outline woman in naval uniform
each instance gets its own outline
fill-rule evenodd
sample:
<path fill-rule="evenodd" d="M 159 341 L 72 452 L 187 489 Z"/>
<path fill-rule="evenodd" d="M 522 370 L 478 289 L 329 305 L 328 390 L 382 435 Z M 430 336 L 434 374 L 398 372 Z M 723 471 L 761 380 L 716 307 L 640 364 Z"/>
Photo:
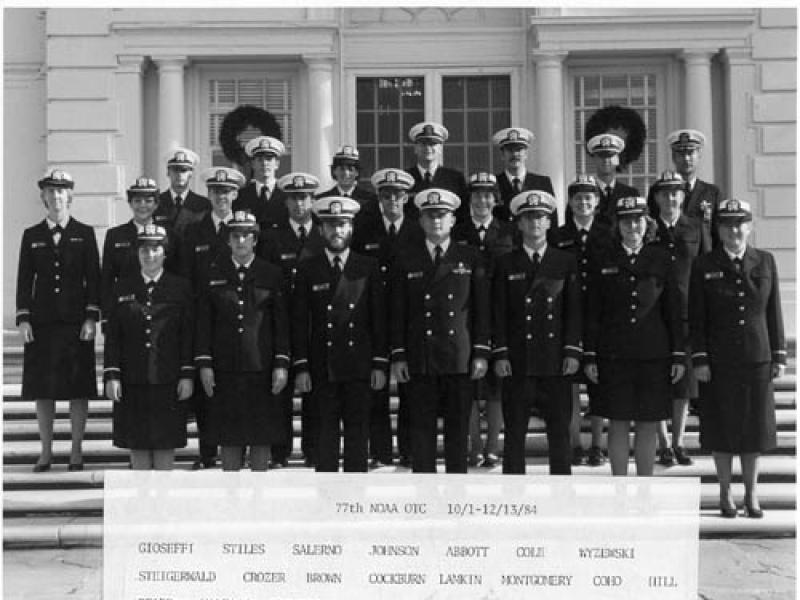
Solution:
<path fill-rule="evenodd" d="M 115 446 L 131 449 L 131 465 L 134 470 L 169 470 L 173 467 L 175 449 L 186 446 L 187 441 L 185 408 L 182 402 L 192 396 L 194 371 L 192 361 L 193 297 L 189 280 L 165 271 L 163 266 L 167 250 L 167 233 L 163 227 L 149 223 L 137 236 L 137 249 L 140 271 L 120 280 L 114 285 L 111 298 L 112 306 L 106 331 L 104 375 L 106 396 L 113 401 L 113 442 Z"/>
<path fill-rule="evenodd" d="M 752 232 L 752 214 L 749 203 L 726 199 L 719 205 L 717 215 L 721 246 L 695 260 L 692 266 L 689 295 L 689 312 L 694 372 L 700 384 L 701 446 L 712 452 L 720 486 L 720 509 L 723 517 L 734 518 L 738 512 L 730 490 L 733 454 L 739 454 L 745 491 L 744 515 L 751 518 L 761 518 L 763 514 L 757 494 L 758 460 L 760 454 L 776 446 L 776 425 L 773 380 L 783 375 L 787 357 L 785 345 L 777 269 L 772 254 L 749 246 L 748 240 Z"/>
<path fill-rule="evenodd" d="M 232 255 L 218 257 L 210 266 L 207 280 L 199 291 L 195 363 L 200 370 L 200 379 L 210 402 L 210 421 L 214 439 L 222 448 L 222 465 L 224 471 L 239 471 L 243 462 L 243 449 L 249 446 L 251 471 L 267 471 L 271 445 L 286 442 L 283 421 L 284 404 L 278 396 L 288 381 L 290 339 L 283 278 L 280 268 L 254 255 L 260 229 L 253 214 L 237 210 L 228 225 L 228 238 Z"/>
<path fill-rule="evenodd" d="M 585 351 L 585 372 L 590 381 L 599 384 L 599 396 L 592 408 L 599 415 L 609 419 L 608 448 L 613 475 L 628 475 L 630 422 L 636 423 L 634 451 L 637 476 L 652 476 L 656 447 L 658 422 L 669 417 L 671 405 L 671 386 L 681 379 L 685 371 L 680 294 L 669 254 L 658 246 L 645 243 L 648 227 L 646 199 L 639 197 L 626 197 L 618 200 L 615 208 L 616 222 L 614 231 L 617 241 L 609 251 L 598 257 L 592 257 L 588 278 L 588 298 L 586 306 Z"/>
<path fill-rule="evenodd" d="M 74 179 L 61 169 L 51 169 L 39 180 L 40 196 L 47 212 L 46 219 L 24 231 L 20 249 L 16 301 L 17 305 L 16 322 L 24 344 L 22 399 L 35 401 L 41 445 L 41 453 L 34 467 L 34 472 L 44 472 L 51 468 L 55 400 L 70 400 L 71 440 L 69 471 L 83 470 L 82 443 L 88 411 L 88 399 L 97 396 L 94 341 L 97 322 L 100 318 L 99 299 L 99 284 L 100 274 L 98 250 L 93 228 L 70 217 Z"/>

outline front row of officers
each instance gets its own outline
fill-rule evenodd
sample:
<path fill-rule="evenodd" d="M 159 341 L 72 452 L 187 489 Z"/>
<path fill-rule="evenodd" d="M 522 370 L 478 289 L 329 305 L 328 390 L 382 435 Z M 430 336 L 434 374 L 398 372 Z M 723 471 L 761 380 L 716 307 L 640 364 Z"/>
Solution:
<path fill-rule="evenodd" d="M 263 231 L 252 213 L 230 209 L 244 178 L 236 170 L 219 167 L 204 173 L 213 212 L 187 228 L 177 250 L 171 232 L 155 223 L 135 227 L 127 241 L 107 240 L 103 271 L 111 270 L 115 253 L 136 260 L 101 299 L 92 231 L 67 215 L 73 181 L 64 171 L 52 171 L 40 183 L 49 218 L 24 233 L 18 285 L 18 320 L 26 340 L 26 392 L 48 398 L 30 364 L 71 346 L 64 339 L 92 340 L 100 300 L 106 319 L 105 392 L 114 402 L 114 444 L 130 449 L 133 468 L 170 468 L 175 449 L 186 444 L 185 400 L 201 397 L 207 406 L 200 431 L 207 446 L 221 446 L 224 470 L 240 469 L 248 447 L 251 468 L 265 471 L 271 455 L 291 449 L 291 403 L 294 389 L 303 396 L 303 449 L 307 462 L 321 471 L 338 471 L 341 436 L 345 471 L 366 471 L 370 453 L 391 462 L 388 382 L 391 374 L 398 382 L 407 435 L 406 449 L 415 472 L 436 471 L 437 419 L 443 416 L 446 471 L 467 472 L 470 413 L 477 384 L 499 390 L 505 424 L 504 473 L 524 473 L 528 422 L 533 405 L 545 421 L 551 474 L 570 474 L 574 383 L 588 382 L 592 413 L 609 419 L 608 453 L 614 475 L 627 475 L 631 424 L 635 424 L 634 456 L 639 476 L 653 472 L 658 423 L 673 416 L 673 401 L 693 397 L 700 381 L 702 446 L 714 453 L 721 486 L 721 506 L 730 508 L 730 459 L 741 454 L 749 509 L 759 512 L 755 487 L 758 455 L 776 445 L 772 382 L 786 363 L 777 274 L 772 255 L 748 246 L 753 212 L 745 201 L 725 200 L 717 208 L 717 229 L 722 245 L 711 252 L 702 225 L 681 214 L 683 180 L 666 171 L 653 188 L 661 212 L 657 221 L 650 218 L 644 197 L 621 197 L 614 206 L 612 225 L 595 220 L 599 188 L 592 176 L 581 176 L 568 187 L 571 221 L 555 230 L 556 200 L 546 191 L 526 191 L 513 196 L 509 208 L 514 221 L 486 231 L 455 221 L 460 199 L 447 189 L 429 188 L 415 195 L 418 223 L 403 216 L 412 177 L 400 169 L 383 169 L 372 176 L 381 210 L 362 214 L 358 201 L 337 195 L 311 200 L 314 180 L 302 173 L 281 180 L 291 224 Z M 491 213 L 498 189 L 493 175 L 479 172 L 469 182 L 471 215 Z M 157 191 L 154 181 L 142 177 L 127 192 L 135 215 L 143 204 L 155 209 Z M 180 277 L 164 267 L 176 260 Z M 60 361 L 76 361 L 81 356 L 67 353 Z"/>

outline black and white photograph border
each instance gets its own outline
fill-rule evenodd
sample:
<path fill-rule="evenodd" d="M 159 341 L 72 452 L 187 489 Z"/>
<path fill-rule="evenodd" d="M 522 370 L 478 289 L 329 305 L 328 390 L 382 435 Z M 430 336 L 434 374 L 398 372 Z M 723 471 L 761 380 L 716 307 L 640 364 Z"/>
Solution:
<path fill-rule="evenodd" d="M 642 194 L 673 164 L 667 134 L 682 129 L 702 131 L 705 138 L 697 178 L 715 183 L 725 197 L 747 202 L 753 211 L 751 244 L 775 257 L 788 355 L 787 369 L 775 382 L 776 446 L 760 458 L 759 488 L 763 519 L 720 517 L 718 481 L 711 452 L 701 448 L 698 416 L 688 416 L 684 441 L 694 465 L 655 466 L 654 476 L 700 479 L 698 597 L 705 600 L 783 599 L 796 597 L 796 544 L 797 6 L 793 1 L 743 6 L 726 3 L 587 7 L 568 3 L 511 4 L 494 8 L 474 2 L 400 5 L 246 2 L 223 8 L 209 2 L 128 2 L 106 7 L 99 2 L 3 3 L 3 272 L 3 598 L 14 600 L 103 597 L 103 473 L 128 468 L 128 451 L 112 445 L 112 402 L 102 394 L 104 334 L 98 322 L 96 335 L 97 397 L 90 399 L 79 471 L 71 457 L 70 401 L 54 401 L 53 455 L 47 469 L 31 472 L 41 455 L 36 401 L 22 398 L 24 346 L 18 324 L 20 307 L 19 273 L 23 232 L 47 216 L 35 184 L 55 168 L 73 176 L 71 217 L 92 227 L 100 251 L 109 230 L 131 219 L 127 190 L 143 174 L 168 189 L 167 156 L 176 147 L 192 148 L 200 160 L 191 188 L 204 196 L 208 190 L 197 174 L 211 166 L 234 167 L 250 177 L 250 166 L 231 161 L 222 121 L 237 106 L 252 105 L 268 111 L 279 125 L 285 149 L 277 176 L 298 171 L 317 175 L 321 191 L 335 186 L 330 159 L 345 144 L 360 151 L 362 184 L 379 168 L 411 168 L 416 160 L 408 129 L 421 120 L 444 123 L 450 131 L 440 161 L 466 174 L 503 171 L 502 155 L 491 136 L 504 127 L 528 128 L 535 135 L 528 151 L 527 169 L 550 176 L 559 224 L 565 222 L 568 186 L 578 174 L 594 170 L 584 139 L 586 123 L 600 107 L 617 104 L 635 109 L 647 125 L 641 154 L 616 175 Z M 545 421 L 533 416 L 526 442 L 527 475 L 546 476 L 548 472 Z M 175 470 L 190 470 L 197 456 L 197 428 L 191 420 L 187 447 L 176 450 Z M 609 462 L 572 467 L 575 480 L 612 476 Z M 241 143 L 265 133 L 259 122 L 243 122 L 234 134 Z M 285 471 L 306 471 L 297 432 Z M 732 487 L 736 502 L 742 506 L 743 479 L 735 456 Z M 503 475 L 500 460 L 494 466 L 469 468 L 470 473 Z M 373 470 L 402 478 L 412 471 L 395 465 Z M 580 440 L 588 447 L 591 434 L 588 414 L 581 421 Z M 293 403 L 299 430 L 300 397 Z M 587 410 L 588 397 L 582 392 L 580 409 Z"/>

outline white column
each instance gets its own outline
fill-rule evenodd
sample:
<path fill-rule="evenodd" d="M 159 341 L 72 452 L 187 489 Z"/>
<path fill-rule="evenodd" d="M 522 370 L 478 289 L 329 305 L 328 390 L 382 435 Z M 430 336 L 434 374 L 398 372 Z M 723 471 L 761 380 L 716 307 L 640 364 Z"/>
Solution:
<path fill-rule="evenodd" d="M 706 144 L 703 152 L 704 158 L 700 163 L 697 176 L 706 181 L 715 181 L 714 174 L 714 155 L 711 68 L 711 57 L 717 52 L 713 50 L 686 50 L 680 55 L 684 62 L 685 80 L 683 113 L 684 117 L 683 127 L 699 130 L 706 136 Z"/>
<path fill-rule="evenodd" d="M 568 52 L 539 51 L 533 50 L 532 55 L 535 66 L 535 96 L 533 109 L 536 116 L 536 143 L 535 162 L 529 165 L 529 169 L 550 176 L 558 203 L 559 221 L 563 220 L 566 187 L 564 170 L 565 158 L 564 90 L 564 77 L 563 62 Z"/>
<path fill-rule="evenodd" d="M 158 68 L 159 79 L 158 106 L 158 142 L 159 164 L 161 164 L 161 156 L 166 154 L 175 146 L 185 146 L 185 112 L 186 114 L 184 83 L 184 69 L 188 59 L 184 56 L 156 56 L 151 57 Z"/>
<path fill-rule="evenodd" d="M 117 59 L 119 66 L 116 72 L 116 82 L 117 96 L 120 106 L 120 132 L 116 140 L 116 157 L 122 168 L 121 173 L 123 185 L 120 190 L 132 183 L 133 179 L 143 173 L 143 89 L 142 85 L 143 73 L 143 55 L 118 55 Z"/>
<path fill-rule="evenodd" d="M 330 182 L 329 167 L 332 156 L 334 152 L 333 108 L 333 57 L 328 56 L 314 57 L 305 55 L 304 59 L 308 68 L 308 126 L 307 141 L 308 171 L 320 177 L 323 187 Z"/>
<path fill-rule="evenodd" d="M 721 56 L 725 72 L 724 78 L 725 86 L 724 96 L 728 99 L 727 111 L 723 121 L 728 138 L 727 143 L 727 151 L 722 153 L 724 169 L 723 174 L 716 183 L 727 197 L 741 198 L 750 201 L 754 183 L 752 178 L 753 166 L 753 158 L 757 153 L 757 137 L 752 124 L 752 98 L 743 91 L 757 89 L 757 68 L 752 59 L 750 48 L 727 48 Z M 756 221 L 761 217 L 758 213 L 753 216 Z M 757 224 L 753 233 L 757 236 L 758 230 Z"/>

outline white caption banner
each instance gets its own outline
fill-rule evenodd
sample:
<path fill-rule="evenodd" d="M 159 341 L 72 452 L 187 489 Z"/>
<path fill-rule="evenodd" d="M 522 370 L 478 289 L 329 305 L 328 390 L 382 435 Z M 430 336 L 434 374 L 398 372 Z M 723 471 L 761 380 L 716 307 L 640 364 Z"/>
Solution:
<path fill-rule="evenodd" d="M 700 481 L 693 478 L 625 478 L 476 475 L 325 474 L 288 471 L 261 473 L 107 471 L 105 478 L 104 529 L 104 597 L 119 600 L 201 600 L 514 599 L 641 599 L 685 600 L 697 598 Z"/>

